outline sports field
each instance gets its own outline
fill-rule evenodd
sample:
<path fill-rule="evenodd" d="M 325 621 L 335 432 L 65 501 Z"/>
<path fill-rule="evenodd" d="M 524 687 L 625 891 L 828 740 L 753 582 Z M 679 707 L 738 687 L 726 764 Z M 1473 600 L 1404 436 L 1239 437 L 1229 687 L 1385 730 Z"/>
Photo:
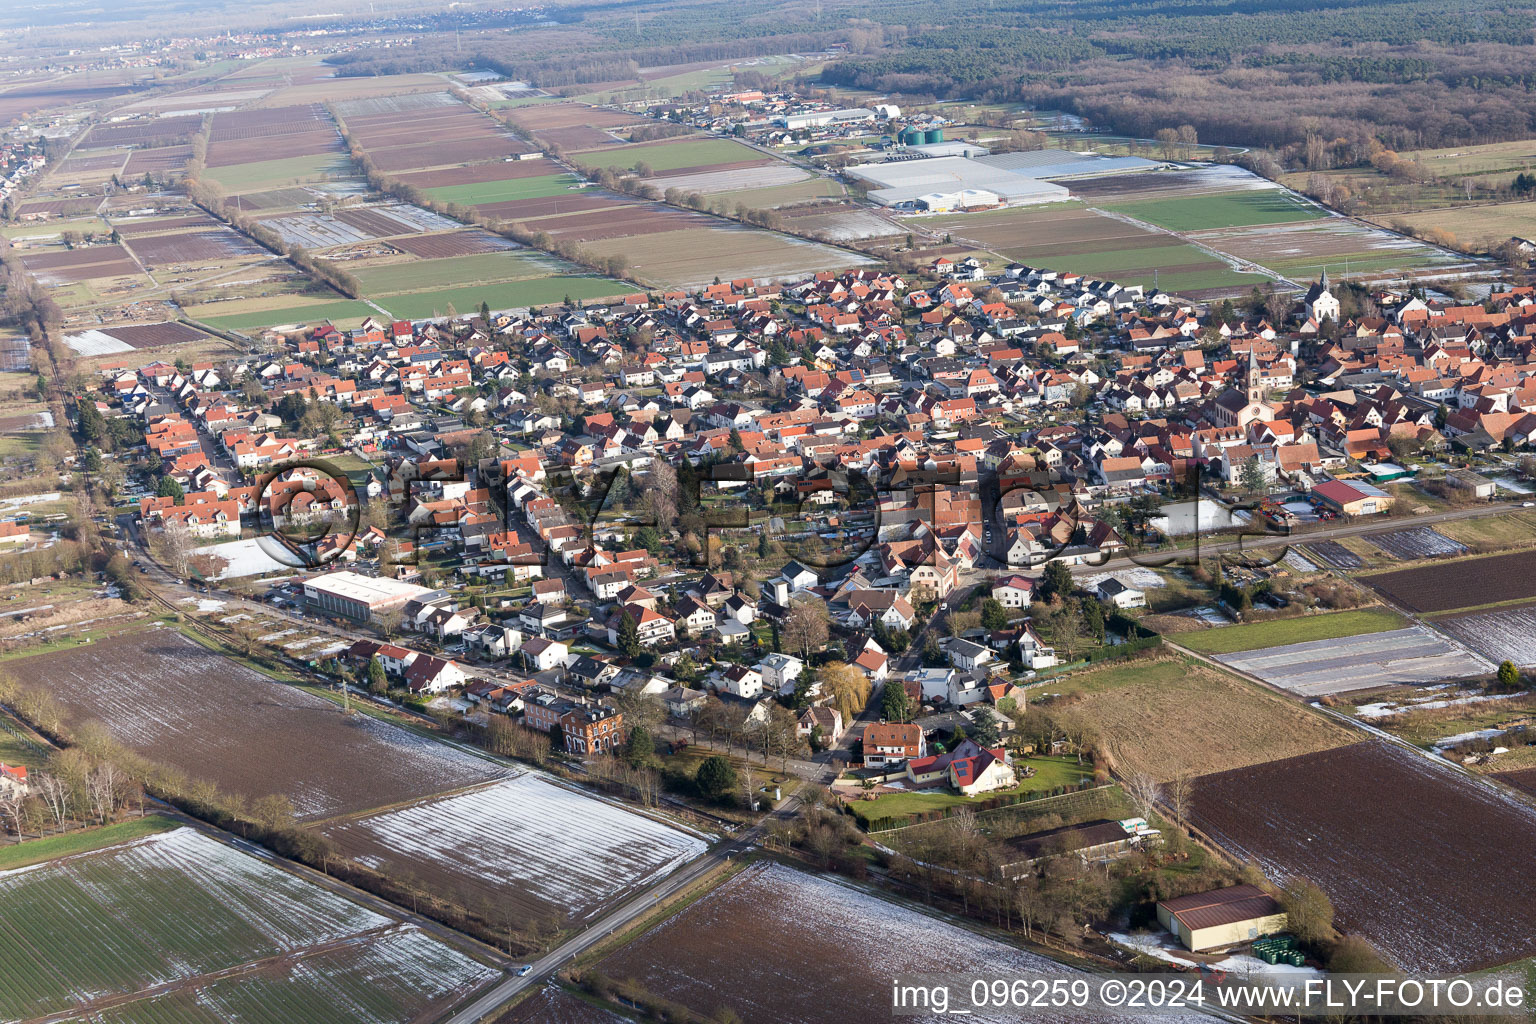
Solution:
<path fill-rule="evenodd" d="M 551 196 L 563 193 L 580 180 L 573 174 L 561 173 L 432 188 L 426 190 L 427 194 L 442 202 L 475 205 Z"/>
<path fill-rule="evenodd" d="M 1327 216 L 1325 211 L 1306 200 L 1284 191 L 1267 189 L 1149 200 L 1119 204 L 1104 204 L 1102 208 L 1174 231 L 1193 231 L 1228 227 L 1310 220 Z"/>

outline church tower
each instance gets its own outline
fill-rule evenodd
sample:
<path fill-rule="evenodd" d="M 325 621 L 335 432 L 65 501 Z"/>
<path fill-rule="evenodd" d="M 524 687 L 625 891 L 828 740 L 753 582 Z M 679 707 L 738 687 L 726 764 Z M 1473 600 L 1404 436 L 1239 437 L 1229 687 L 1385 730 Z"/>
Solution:
<path fill-rule="evenodd" d="M 1264 399 L 1263 389 L 1261 383 L 1261 373 L 1256 356 L 1256 341 L 1250 348 L 1247 378 L 1247 401 L 1250 406 L 1263 404 Z"/>
<path fill-rule="evenodd" d="M 1340 313 L 1340 303 L 1330 290 L 1327 272 L 1324 267 L 1319 279 L 1308 292 L 1304 302 L 1308 313 L 1313 320 L 1320 324 L 1327 318 L 1338 324 Z"/>

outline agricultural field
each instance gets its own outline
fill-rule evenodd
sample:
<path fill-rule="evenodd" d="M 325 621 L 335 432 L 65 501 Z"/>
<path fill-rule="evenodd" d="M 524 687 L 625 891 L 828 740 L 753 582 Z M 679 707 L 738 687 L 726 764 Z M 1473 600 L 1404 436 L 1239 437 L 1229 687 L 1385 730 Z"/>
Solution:
<path fill-rule="evenodd" d="M 366 317 L 378 315 L 378 311 L 364 301 L 356 300 L 318 298 L 310 303 L 295 303 L 296 295 L 275 295 L 265 301 L 249 303 L 214 302 L 187 308 L 187 315 L 198 321 L 223 330 L 248 331 L 270 326 L 304 323 L 311 324 L 329 322 L 341 327 L 354 327 Z M 234 312 L 230 307 L 243 307 L 244 311 Z"/>
<path fill-rule="evenodd" d="M 553 920 L 563 924 L 585 920 L 638 887 L 655 881 L 706 852 L 705 840 L 620 806 L 582 793 L 533 774 L 525 774 L 478 789 L 419 802 L 377 814 L 327 823 L 323 830 L 342 853 L 366 865 L 396 875 L 411 875 L 429 889 L 470 908 L 491 904 L 510 909 L 519 920 Z"/>
<path fill-rule="evenodd" d="M 1315 561 L 1323 565 L 1335 568 L 1348 569 L 1364 568 L 1365 560 L 1358 554 L 1336 541 L 1322 541 L 1305 545 L 1306 552 Z"/>
<path fill-rule="evenodd" d="M 563 303 L 568 298 L 579 303 L 631 293 L 633 289 L 625 283 L 606 278 L 573 274 L 552 276 L 487 285 L 380 296 L 377 302 L 397 318 L 424 319 L 447 315 L 449 306 L 466 313 L 479 308 L 482 302 L 488 303 L 493 312 Z"/>
<path fill-rule="evenodd" d="M 570 190 L 581 180 L 568 172 L 533 176 L 436 187 L 425 189 L 428 195 L 443 202 L 467 205 L 476 205 L 536 198 L 558 195 Z"/>
<path fill-rule="evenodd" d="M 1192 232 L 1188 237 L 1206 246 L 1255 265 L 1261 265 L 1300 284 L 1316 279 L 1325 268 L 1334 279 L 1429 270 L 1441 271 L 1472 266 L 1466 259 L 1407 237 L 1341 218 Z"/>
<path fill-rule="evenodd" d="M 1472 676 L 1490 672 L 1495 666 L 1423 625 L 1288 644 L 1252 651 L 1216 655 L 1222 662 L 1299 695 L 1311 697 L 1404 684 L 1433 682 L 1443 679 Z"/>
<path fill-rule="evenodd" d="M 1406 569 L 1364 575 L 1359 578 L 1398 604 L 1414 612 L 1429 613 L 1536 597 L 1536 552 L 1525 551 L 1470 559 L 1462 559 Z"/>
<path fill-rule="evenodd" d="M 619 982 L 629 982 L 709 1016 L 728 1008 L 742 1020 L 800 1024 L 871 1019 L 871 1006 L 888 1007 L 891 977 L 933 971 L 937 965 L 959 965 L 982 976 L 1027 971 L 1072 976 L 1072 970 L 1056 962 L 885 898 L 834 877 L 811 874 L 774 862 L 760 860 L 595 966 L 595 970 Z M 1072 1016 L 1032 1010 L 1028 1019 L 1046 1024 L 1073 1020 Z M 1018 1020 L 1017 1014 L 976 1014 L 966 1019 L 985 1021 Z M 1104 1021 L 1130 1020 L 1106 1014 Z"/>
<path fill-rule="evenodd" d="M 521 250 L 384 264 L 359 268 L 353 273 L 368 294 L 383 294 L 542 277 L 558 270 L 554 260 L 541 254 Z"/>
<path fill-rule="evenodd" d="M 408 1024 L 430 1008 L 446 1006 L 498 977 L 500 973 L 441 944 L 413 926 L 405 926 L 185 827 L 0 875 L 0 897 L 7 909 L 0 954 L 11 967 L 0 980 L 0 1019 L 21 1020 L 56 1014 L 102 1022 L 264 1022 L 288 1019 Z"/>
<path fill-rule="evenodd" d="M 210 340 L 210 336 L 185 324 L 174 322 L 157 323 L 95 329 L 63 336 L 65 343 L 74 352 L 87 356 L 96 356 L 145 349 L 194 344 Z"/>
<path fill-rule="evenodd" d="M 1158 285 L 1167 290 L 1201 294 L 1219 289 L 1235 295 L 1269 279 L 1265 275 L 1238 273 L 1226 262 L 1171 234 L 1138 226 L 1075 203 L 1058 203 L 1043 207 L 1024 207 L 955 216 L 918 218 L 913 224 L 931 232 L 942 232 L 956 240 L 969 241 L 1007 261 L 1113 279 L 1128 284 Z"/>
<path fill-rule="evenodd" d="M 1287 191 L 1276 189 L 1247 189 L 1239 191 L 1136 201 L 1103 203 L 1103 208 L 1171 231 L 1184 232 L 1317 219 L 1328 216 L 1327 212 L 1310 201 Z"/>
<path fill-rule="evenodd" d="M 1410 560 L 1467 553 L 1467 546 L 1429 527 L 1416 527 L 1371 536 L 1371 542 L 1393 557 Z"/>
<path fill-rule="evenodd" d="M 675 288 L 703 287 L 718 278 L 799 278 L 818 270 L 831 270 L 870 265 L 872 259 L 811 242 L 750 227 L 722 222 L 712 227 L 647 235 L 643 248 L 637 252 L 633 241 L 625 238 L 598 240 L 587 248 L 601 256 L 623 254 L 630 258 L 629 274 L 642 283 Z"/>
<path fill-rule="evenodd" d="M 1425 972 L 1471 971 L 1536 953 L 1536 902 L 1489 900 L 1488 894 L 1525 892 L 1536 865 L 1536 809 L 1414 753 L 1384 741 L 1366 742 L 1196 779 L 1192 801 L 1194 823 L 1241 860 L 1255 860 L 1272 879 L 1310 878 L 1330 896 L 1341 928 L 1363 935 L 1406 970 Z"/>
<path fill-rule="evenodd" d="M 221 790 L 254 798 L 277 792 L 290 797 L 299 818 L 323 818 L 426 796 L 491 780 L 505 774 L 498 766 L 363 714 L 345 715 L 329 700 L 275 681 L 238 662 L 210 651 L 170 628 L 129 632 L 98 642 L 15 661 L 13 668 L 24 677 L 42 683 L 58 700 L 71 726 L 99 719 L 115 739 L 152 760 L 215 783 Z M 100 671 L 103 664 L 115 666 L 112 674 Z"/>
<path fill-rule="evenodd" d="M 1049 704 L 1052 710 L 1082 722 L 1100 736 L 1104 751 L 1120 773 L 1143 771 L 1163 781 L 1185 771 L 1204 774 L 1316 751 L 1349 742 L 1351 735 L 1344 728 L 1286 698 L 1228 674 L 1180 657 L 1146 658 L 1083 672 L 1048 684 L 1050 692 L 1062 694 Z"/>
<path fill-rule="evenodd" d="M 351 172 L 351 164 L 344 154 L 327 153 L 256 161 L 209 168 L 206 176 L 221 185 L 230 196 L 247 192 L 264 191 L 297 184 L 325 181 L 348 176 Z"/>
<path fill-rule="evenodd" d="M 1493 663 L 1509 660 L 1520 666 L 1536 666 L 1536 606 L 1523 606 L 1470 614 L 1439 617 L 1435 621 L 1436 628 L 1448 634 Z"/>
<path fill-rule="evenodd" d="M 904 226 L 873 211 L 847 203 L 809 205 L 782 210 L 782 214 L 795 231 L 834 241 L 843 242 L 863 239 L 900 236 L 905 230 Z"/>
<path fill-rule="evenodd" d="M 493 1024 L 631 1024 L 631 1019 L 603 1008 L 566 989 L 553 984 L 549 984 L 530 995 L 495 1020 Z"/>
<path fill-rule="evenodd" d="M 1181 635 L 1178 641 L 1181 645 L 1203 653 L 1220 655 L 1312 641 L 1332 639 L 1399 629 L 1407 624 L 1403 617 L 1385 608 L 1365 609 L 1280 619 L 1223 627 Z"/>

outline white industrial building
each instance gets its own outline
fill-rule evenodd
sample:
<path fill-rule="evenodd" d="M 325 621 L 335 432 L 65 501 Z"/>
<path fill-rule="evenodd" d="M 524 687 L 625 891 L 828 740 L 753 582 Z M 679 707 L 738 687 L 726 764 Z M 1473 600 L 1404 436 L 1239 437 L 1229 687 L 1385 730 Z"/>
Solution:
<path fill-rule="evenodd" d="M 926 158 L 897 160 L 853 166 L 843 173 L 866 186 L 869 199 L 883 206 L 922 212 L 936 212 L 1001 205 L 1029 205 L 1070 199 L 1069 189 L 1053 180 L 1155 169 L 1157 162 L 1133 157 L 1110 157 L 1059 150 L 1045 150 L 980 156 L 981 148 L 962 143 L 938 143 L 907 147 L 907 152 L 923 153 Z"/>
<path fill-rule="evenodd" d="M 811 127 L 818 127 L 874 121 L 876 117 L 875 111 L 865 108 L 850 108 L 783 115 L 777 119 L 778 123 L 789 132 Z"/>

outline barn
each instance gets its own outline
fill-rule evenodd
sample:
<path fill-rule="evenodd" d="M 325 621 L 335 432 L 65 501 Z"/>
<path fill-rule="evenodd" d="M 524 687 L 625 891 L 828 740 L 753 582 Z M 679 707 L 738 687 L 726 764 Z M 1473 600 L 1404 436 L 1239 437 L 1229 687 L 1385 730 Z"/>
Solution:
<path fill-rule="evenodd" d="M 1157 919 L 1191 951 L 1220 949 L 1283 931 L 1287 923 L 1287 916 L 1274 898 L 1255 886 L 1244 884 L 1158 901 Z"/>

